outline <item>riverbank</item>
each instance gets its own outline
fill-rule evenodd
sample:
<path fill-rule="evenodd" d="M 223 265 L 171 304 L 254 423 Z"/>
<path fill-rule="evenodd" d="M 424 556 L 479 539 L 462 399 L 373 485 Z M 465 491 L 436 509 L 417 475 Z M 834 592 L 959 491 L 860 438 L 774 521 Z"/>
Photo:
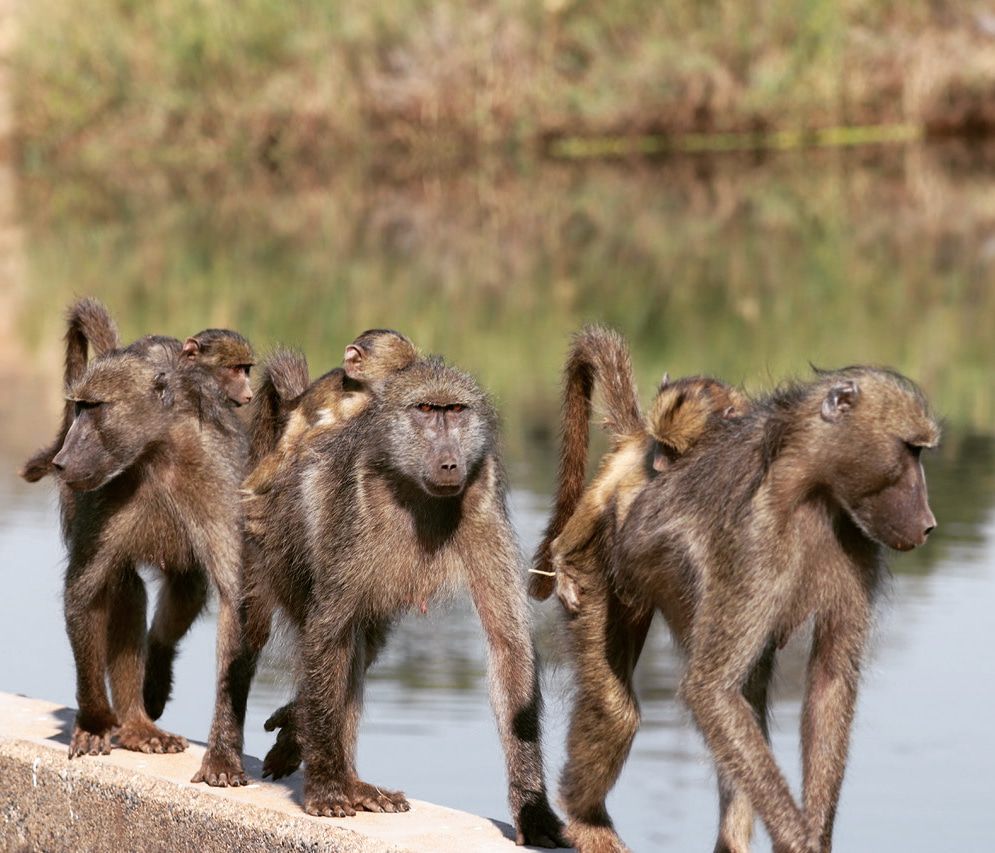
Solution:
<path fill-rule="evenodd" d="M 969 2 L 950 3 L 801 0 L 770 4 L 633 0 L 596 4 L 557 0 L 488 0 L 476 4 L 364 3 L 354 0 L 325 4 L 255 0 L 234 6 L 221 0 L 178 0 L 167 5 L 101 0 L 37 0 L 19 5 L 20 45 L 13 62 L 18 149 L 27 168 L 53 163 L 113 172 L 168 167 L 232 173 L 329 171 L 345 158 L 376 162 L 461 163 L 496 151 L 518 157 L 637 154 L 705 148 L 760 147 L 943 135 L 977 135 L 995 132 L 995 9 Z"/>
<path fill-rule="evenodd" d="M 347 820 L 309 817 L 300 809 L 300 774 L 278 783 L 260 781 L 261 761 L 247 756 L 245 766 L 255 780 L 246 788 L 218 789 L 188 782 L 200 763 L 204 747 L 194 744 L 181 754 L 153 756 L 116 749 L 108 756 L 67 759 L 66 747 L 75 711 L 47 702 L 0 692 L 0 773 L 5 781 L 0 794 L 0 847 L 6 850 L 110 850 L 233 851 L 251 849 L 299 853 L 323 851 L 330 853 L 443 853 L 470 850 L 492 853 L 516 850 L 510 825 L 412 799 L 412 811 L 399 815 L 363 813 Z"/>

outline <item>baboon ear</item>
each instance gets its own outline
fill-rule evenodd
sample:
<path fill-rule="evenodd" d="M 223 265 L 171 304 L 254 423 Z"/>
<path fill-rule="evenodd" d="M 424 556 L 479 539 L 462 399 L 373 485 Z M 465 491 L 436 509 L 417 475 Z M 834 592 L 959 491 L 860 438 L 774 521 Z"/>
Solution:
<path fill-rule="evenodd" d="M 155 377 L 153 382 L 155 391 L 158 396 L 165 407 L 172 407 L 174 400 L 174 391 L 168 380 L 167 374 L 163 372 L 159 372 Z"/>
<path fill-rule="evenodd" d="M 351 378 L 354 374 L 354 372 L 358 370 L 364 358 L 364 354 L 361 348 L 353 344 L 349 344 L 346 348 L 344 353 L 343 360 L 346 372 Z"/>
<path fill-rule="evenodd" d="M 659 442 L 654 442 L 653 458 L 652 463 L 652 467 L 655 471 L 660 472 L 664 471 L 668 466 L 669 460 L 663 445 Z"/>
<path fill-rule="evenodd" d="M 181 352 L 181 356 L 190 360 L 196 359 L 200 353 L 200 345 L 196 338 L 188 337 L 184 343 Z"/>
<path fill-rule="evenodd" d="M 837 422 L 844 414 L 852 409 L 856 404 L 859 394 L 859 388 L 854 381 L 845 381 L 832 386 L 823 401 L 821 409 L 821 417 L 826 421 L 832 423 Z"/>

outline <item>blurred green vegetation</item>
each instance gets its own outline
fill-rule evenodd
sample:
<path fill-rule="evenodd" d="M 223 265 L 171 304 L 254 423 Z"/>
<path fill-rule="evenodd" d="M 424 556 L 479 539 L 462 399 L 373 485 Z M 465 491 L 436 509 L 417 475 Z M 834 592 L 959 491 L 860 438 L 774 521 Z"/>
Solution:
<path fill-rule="evenodd" d="M 286 173 L 332 170 L 346 154 L 396 167 L 397 160 L 450 162 L 494 150 L 534 151 L 563 136 L 729 133 L 895 124 L 945 133 L 991 131 L 995 126 L 995 64 L 985 10 L 970 0 L 767 0 L 609 0 L 482 0 L 474 3 L 404 0 L 383 4 L 346 0 L 317 3 L 306 0 L 170 0 L 34 0 L 18 3 L 20 39 L 14 62 L 15 98 L 21 152 L 28 167 L 54 163 L 130 176 L 150 167 L 244 175 L 260 167 Z"/>
<path fill-rule="evenodd" d="M 991 434 L 995 405 L 991 324 L 995 306 L 995 172 L 977 149 L 911 146 L 873 151 L 780 154 L 764 161 L 743 157 L 681 159 L 658 168 L 548 166 L 534 172 L 468 172 L 400 184 L 372 182 L 364 172 L 348 173 L 317 189 L 177 198 L 165 189 L 115 194 L 102 185 L 66 180 L 25 184 L 27 293 L 17 322 L 32 349 L 55 355 L 61 341 L 61 306 L 79 294 L 94 294 L 109 304 L 127 339 L 152 331 L 182 336 L 209 325 L 229 325 L 245 332 L 262 352 L 280 342 L 302 347 L 315 375 L 339 363 L 345 344 L 366 327 L 391 326 L 474 372 L 495 395 L 505 420 L 509 455 L 517 481 L 543 495 L 552 481 L 559 405 L 559 375 L 571 332 L 593 319 L 617 326 L 631 342 L 640 386 L 647 392 L 665 369 L 672 374 L 711 373 L 758 391 L 789 375 L 805 375 L 809 367 L 865 362 L 890 364 L 918 379 L 953 428 Z"/>

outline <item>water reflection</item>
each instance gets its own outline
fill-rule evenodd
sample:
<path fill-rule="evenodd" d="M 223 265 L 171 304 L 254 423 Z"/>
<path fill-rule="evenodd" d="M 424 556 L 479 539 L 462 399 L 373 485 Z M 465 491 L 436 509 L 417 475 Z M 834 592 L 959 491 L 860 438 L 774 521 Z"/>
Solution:
<path fill-rule="evenodd" d="M 0 687 L 73 704 L 73 674 L 60 606 L 63 557 L 51 485 L 27 486 L 10 473 L 49 434 L 57 412 L 62 306 L 76 294 L 94 293 L 110 305 L 127 339 L 151 330 L 180 335 L 211 324 L 243 328 L 263 350 L 281 340 L 305 349 L 316 372 L 338 362 L 343 345 L 364 327 L 389 324 L 474 371 L 496 396 L 504 422 L 515 525 L 525 551 L 532 551 L 544 524 L 555 467 L 559 372 L 569 333 L 589 318 L 611 321 L 631 339 L 640 383 L 647 389 L 660 373 L 710 372 L 757 389 L 808 364 L 890 363 L 920 379 L 947 424 L 942 447 L 924 459 L 939 527 L 927 547 L 892 560 L 896 577 L 882 609 L 860 709 L 839 824 L 838 847 L 847 851 L 983 849 L 993 829 L 984 786 L 994 742 L 984 717 L 995 703 L 995 669 L 987 627 L 995 602 L 995 389 L 990 374 L 995 348 L 989 329 L 995 309 L 995 173 L 990 160 L 956 149 L 897 148 L 859 153 L 682 161 L 651 168 L 549 167 L 532 174 L 484 172 L 391 185 L 352 174 L 321 188 L 240 189 L 179 199 L 157 186 L 119 192 L 75 180 L 24 186 L 15 240 L 4 242 L 0 371 L 7 392 L 0 400 L 0 545 L 8 575 L 8 594 L 0 600 Z M 417 797 L 504 817 L 503 760 L 487 698 L 485 646 L 471 606 L 465 602 L 404 620 L 371 676 L 359 750 L 362 773 Z M 625 838 L 638 850 L 701 850 L 711 841 L 716 805 L 708 757 L 675 696 L 681 666 L 665 629 L 656 625 L 636 677 L 645 722 L 610 805 Z M 209 723 L 214 661 L 214 619 L 206 618 L 185 639 L 165 726 L 204 740 Z M 546 667 L 548 767 L 553 776 L 561 764 L 570 678 L 554 606 L 535 608 L 538 642 Z M 292 691 L 292 645 L 270 648 L 252 693 L 247 719 L 247 750 L 260 756 L 272 742 L 261 723 Z M 776 751 L 798 785 L 796 738 L 805 644 L 790 645 L 782 662 L 774 711 Z"/>

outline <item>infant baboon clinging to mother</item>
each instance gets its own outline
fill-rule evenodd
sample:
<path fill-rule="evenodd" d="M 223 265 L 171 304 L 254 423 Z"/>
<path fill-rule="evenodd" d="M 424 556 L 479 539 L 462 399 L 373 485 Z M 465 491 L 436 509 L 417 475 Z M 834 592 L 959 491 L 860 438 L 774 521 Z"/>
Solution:
<path fill-rule="evenodd" d="M 567 611 L 576 614 L 587 578 L 588 546 L 596 535 L 606 536 L 621 526 L 636 495 L 654 474 L 665 470 L 677 457 L 687 452 L 700 438 L 714 418 L 740 416 L 747 408 L 747 399 L 739 390 L 711 377 L 686 377 L 672 381 L 665 374 L 644 420 L 631 382 L 612 382 L 605 392 L 621 394 L 610 401 L 604 426 L 610 432 L 611 450 L 605 455 L 590 486 L 584 487 L 592 393 L 595 378 L 614 374 L 631 376 L 631 365 L 625 340 L 612 331 L 595 326 L 576 335 L 565 370 L 564 427 L 556 506 L 537 553 L 529 590 L 540 601 L 554 590 Z"/>
<path fill-rule="evenodd" d="M 638 492 L 621 527 L 591 539 L 586 570 L 593 579 L 576 617 L 569 621 L 580 685 L 568 735 L 568 761 L 560 783 L 570 839 L 583 853 L 624 850 L 605 807 L 605 797 L 619 774 L 640 719 L 631 679 L 654 611 L 660 610 L 688 660 L 680 691 L 715 758 L 721 794 L 717 853 L 743 853 L 749 849 L 754 809 L 765 823 L 777 853 L 828 853 L 847 754 L 861 661 L 874 598 L 885 574 L 884 548 L 906 550 L 923 544 L 935 524 L 919 459 L 922 449 L 937 445 L 939 429 L 920 390 L 910 380 L 890 370 L 867 367 L 818 372 L 811 382 L 789 384 L 753 401 L 740 417 L 714 419 L 693 446 Z M 767 692 L 778 647 L 804 622 L 814 626 L 802 723 L 803 799 L 796 803 L 767 743 Z M 626 417 L 616 403 L 635 398 L 627 358 L 595 377 L 605 383 L 610 419 Z M 610 333 L 595 328 L 584 332 L 590 342 L 612 346 Z M 564 434 L 580 426 L 567 423 Z"/>

